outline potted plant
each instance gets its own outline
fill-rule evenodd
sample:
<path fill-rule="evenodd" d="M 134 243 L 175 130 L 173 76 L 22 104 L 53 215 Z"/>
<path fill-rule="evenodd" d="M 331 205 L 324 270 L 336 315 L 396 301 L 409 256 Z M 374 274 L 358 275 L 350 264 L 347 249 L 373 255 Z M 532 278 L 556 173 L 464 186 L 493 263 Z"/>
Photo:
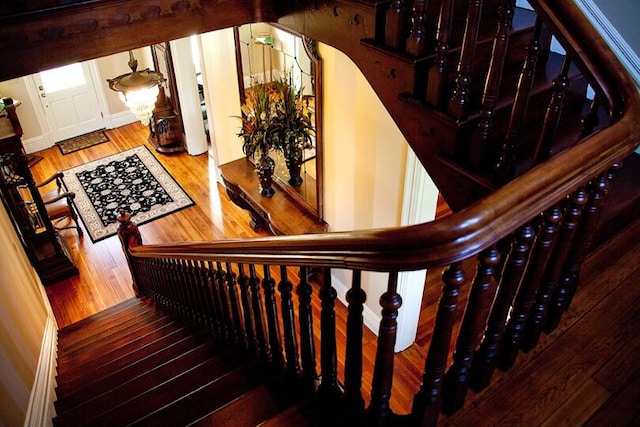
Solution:
<path fill-rule="evenodd" d="M 275 88 L 277 92 L 273 122 L 278 148 L 282 151 L 290 177 L 288 183 L 293 186 L 299 186 L 303 181 L 300 173 L 305 150 L 313 147 L 314 128 L 309 115 L 305 109 L 302 96 L 303 88 L 295 88 L 291 71 L 288 71 L 284 79 L 276 79 Z"/>
<path fill-rule="evenodd" d="M 256 84 L 246 90 L 245 103 L 241 106 L 242 114 L 240 118 L 242 122 L 241 130 L 238 135 L 244 138 L 242 149 L 248 159 L 254 160 L 256 169 L 260 182 L 260 194 L 270 198 L 275 192 L 272 186 L 275 163 L 268 153 L 277 146 L 277 136 L 275 132 L 274 116 L 275 110 L 275 95 L 268 85 L 262 84 Z"/>

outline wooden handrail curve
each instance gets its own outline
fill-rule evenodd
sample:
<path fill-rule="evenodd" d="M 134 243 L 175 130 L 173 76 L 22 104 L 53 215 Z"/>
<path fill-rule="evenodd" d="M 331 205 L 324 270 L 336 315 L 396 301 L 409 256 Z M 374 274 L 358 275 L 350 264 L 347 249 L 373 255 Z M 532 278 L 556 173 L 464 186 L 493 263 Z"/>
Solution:
<path fill-rule="evenodd" d="M 526 220 L 533 217 L 630 154 L 640 145 L 640 95 L 637 87 L 610 49 L 574 4 L 570 2 L 531 1 L 534 8 L 555 31 L 584 73 L 601 86 L 595 89 L 608 101 L 613 125 L 591 136 L 529 171 L 477 202 L 449 217 L 436 221 L 412 226 L 299 236 L 283 236 L 211 242 L 149 245 L 132 248 L 131 255 L 142 257 L 167 256 L 188 259 L 212 259 L 245 263 L 279 264 L 358 269 L 374 271 L 406 271 L 445 265 L 468 258 L 487 248 L 512 232 Z"/>

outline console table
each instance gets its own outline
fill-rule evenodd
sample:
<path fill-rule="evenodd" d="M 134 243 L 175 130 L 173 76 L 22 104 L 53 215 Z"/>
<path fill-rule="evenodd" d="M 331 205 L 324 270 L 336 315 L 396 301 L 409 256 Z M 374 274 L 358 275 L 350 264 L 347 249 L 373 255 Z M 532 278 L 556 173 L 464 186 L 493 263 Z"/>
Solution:
<path fill-rule="evenodd" d="M 327 224 L 323 221 L 319 221 L 299 206 L 297 202 L 285 192 L 276 188 L 276 193 L 271 197 L 264 197 L 259 194 L 259 181 L 253 164 L 244 157 L 221 166 L 221 174 L 226 187 L 227 193 L 233 202 L 251 214 L 250 225 L 255 231 L 262 229 L 270 230 L 274 235 L 292 235 L 322 233 L 327 231 Z"/>

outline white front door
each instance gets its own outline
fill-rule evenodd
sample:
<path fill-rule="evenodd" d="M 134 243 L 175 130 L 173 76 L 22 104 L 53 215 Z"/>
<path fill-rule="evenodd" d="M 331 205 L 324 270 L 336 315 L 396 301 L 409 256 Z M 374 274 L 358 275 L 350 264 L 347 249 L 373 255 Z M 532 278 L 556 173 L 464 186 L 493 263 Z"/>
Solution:
<path fill-rule="evenodd" d="M 58 142 L 73 137 L 91 132 L 96 130 L 105 128 L 105 123 L 98 99 L 88 63 L 75 63 L 66 66 L 41 72 L 33 75 L 34 80 L 44 112 L 52 142 Z"/>

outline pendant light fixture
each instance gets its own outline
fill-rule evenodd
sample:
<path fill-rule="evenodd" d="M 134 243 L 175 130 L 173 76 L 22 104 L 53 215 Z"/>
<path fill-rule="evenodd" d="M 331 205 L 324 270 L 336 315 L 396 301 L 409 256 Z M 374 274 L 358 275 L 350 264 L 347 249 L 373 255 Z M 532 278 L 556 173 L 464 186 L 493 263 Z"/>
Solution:
<path fill-rule="evenodd" d="M 159 86 L 165 79 L 161 73 L 148 68 L 141 71 L 137 71 L 138 62 L 134 57 L 133 52 L 129 50 L 129 61 L 128 63 L 131 73 L 124 74 L 112 79 L 107 80 L 111 89 L 119 93 L 120 98 L 144 125 L 148 125 L 154 109 L 156 100 L 159 92 Z"/>

